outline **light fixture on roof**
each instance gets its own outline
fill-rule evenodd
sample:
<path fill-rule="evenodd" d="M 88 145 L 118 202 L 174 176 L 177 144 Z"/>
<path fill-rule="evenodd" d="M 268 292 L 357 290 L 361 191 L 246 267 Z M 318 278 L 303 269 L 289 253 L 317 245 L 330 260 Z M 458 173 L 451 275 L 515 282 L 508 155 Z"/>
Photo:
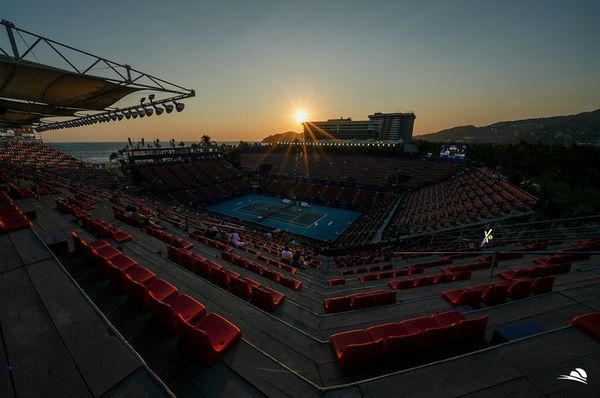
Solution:
<path fill-rule="evenodd" d="M 185 106 L 185 104 L 180 102 L 173 101 L 174 104 L 177 111 L 178 112 L 180 112 L 184 110 Z"/>
<path fill-rule="evenodd" d="M 111 115 L 110 113 L 110 119 L 111 117 L 112 121 L 116 121 L 117 119 L 117 115 L 116 113 L 112 113 Z"/>
<path fill-rule="evenodd" d="M 142 108 L 138 109 L 138 113 L 140 118 L 142 118 L 147 115 L 146 114 L 145 110 L 142 106 Z"/>
<path fill-rule="evenodd" d="M 123 113 L 126 119 L 130 119 L 132 115 L 130 111 L 123 111 Z"/>
<path fill-rule="evenodd" d="M 175 105 L 166 103 L 163 105 L 167 114 L 170 114 L 173 110 Z"/>
<path fill-rule="evenodd" d="M 152 115 L 154 111 L 154 109 L 149 107 L 147 108 L 145 108 L 145 112 L 147 116 L 152 116 Z"/>
<path fill-rule="evenodd" d="M 135 109 L 133 109 L 129 112 L 131 112 L 131 115 L 134 119 L 138 117 L 138 111 Z"/>

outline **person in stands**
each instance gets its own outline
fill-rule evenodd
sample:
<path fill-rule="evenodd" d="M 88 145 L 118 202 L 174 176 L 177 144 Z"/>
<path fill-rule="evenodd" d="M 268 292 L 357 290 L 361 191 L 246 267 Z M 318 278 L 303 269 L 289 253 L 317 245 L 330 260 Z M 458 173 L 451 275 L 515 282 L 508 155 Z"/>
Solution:
<path fill-rule="evenodd" d="M 231 231 L 228 237 L 228 242 L 237 248 L 238 247 L 242 246 L 246 243 L 240 240 L 240 236 L 239 235 L 235 230 L 231 230 Z"/>
<path fill-rule="evenodd" d="M 293 254 L 292 261 L 292 265 L 301 269 L 306 269 L 306 264 L 302 253 L 298 250 Z"/>
<path fill-rule="evenodd" d="M 281 259 L 288 262 L 291 262 L 293 255 L 289 247 L 286 246 L 283 250 L 281 254 Z"/>

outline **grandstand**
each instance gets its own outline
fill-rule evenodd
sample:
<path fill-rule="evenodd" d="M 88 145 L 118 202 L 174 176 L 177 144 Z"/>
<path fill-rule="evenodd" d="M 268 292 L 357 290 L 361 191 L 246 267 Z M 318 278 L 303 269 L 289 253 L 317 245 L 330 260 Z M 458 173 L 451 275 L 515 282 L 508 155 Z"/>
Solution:
<path fill-rule="evenodd" d="M 131 397 L 363 397 L 565 396 L 596 396 L 600 386 L 600 216 L 549 220 L 538 207 L 538 199 L 488 169 L 467 163 L 463 166 L 399 152 L 389 147 L 312 146 L 299 143 L 236 148 L 232 153 L 191 148 L 130 150 L 121 160 L 119 169 L 103 169 L 75 159 L 34 139 L 11 139 L 0 143 L 0 397 Z M 68 122 L 41 123 L 39 113 L 33 113 L 23 130 L 69 127 Z M 585 384 L 559 378 L 576 370 L 575 375 L 589 375 Z M 85 118 L 74 114 L 71 123 L 85 123 Z M 492 228 L 493 239 L 481 241 Z M 113 105 L 115 97 L 102 99 Z"/>

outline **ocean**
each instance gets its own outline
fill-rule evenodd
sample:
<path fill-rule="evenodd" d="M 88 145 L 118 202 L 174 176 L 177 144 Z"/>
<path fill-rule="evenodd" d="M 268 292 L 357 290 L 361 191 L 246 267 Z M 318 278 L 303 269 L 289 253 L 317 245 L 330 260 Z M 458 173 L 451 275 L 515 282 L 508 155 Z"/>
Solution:
<path fill-rule="evenodd" d="M 46 145 L 63 152 L 80 160 L 91 163 L 104 163 L 109 161 L 109 158 L 112 153 L 124 148 L 127 144 L 127 140 L 122 142 L 90 142 L 68 143 L 56 143 L 46 142 Z M 238 144 L 240 141 L 215 141 L 219 144 L 225 143 L 230 144 Z M 192 144 L 192 142 L 184 142 L 188 145 Z"/>

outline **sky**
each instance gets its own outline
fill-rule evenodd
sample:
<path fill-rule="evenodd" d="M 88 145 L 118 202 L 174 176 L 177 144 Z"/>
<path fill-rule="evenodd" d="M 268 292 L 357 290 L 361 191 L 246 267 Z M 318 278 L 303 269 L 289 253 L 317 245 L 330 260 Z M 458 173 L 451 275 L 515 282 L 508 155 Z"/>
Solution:
<path fill-rule="evenodd" d="M 297 1 L 232 1 L 164 0 L 43 1 L 17 0 L 0 5 L 0 16 L 22 28 L 133 67 L 196 91 L 196 97 L 185 101 L 186 109 L 180 113 L 44 133 L 45 141 L 117 141 L 138 137 L 197 141 L 204 133 L 219 141 L 259 140 L 269 134 L 302 128 L 294 119 L 295 109 L 305 109 L 312 121 L 343 116 L 361 120 L 374 112 L 412 111 L 416 113 L 415 135 L 466 124 L 485 125 L 499 121 L 577 113 L 600 108 L 600 31 L 598 24 L 600 1 L 486 1 L 480 0 L 402 1 L 307 0 Z M 137 103 L 141 94 L 128 99 L 130 104 Z"/>

